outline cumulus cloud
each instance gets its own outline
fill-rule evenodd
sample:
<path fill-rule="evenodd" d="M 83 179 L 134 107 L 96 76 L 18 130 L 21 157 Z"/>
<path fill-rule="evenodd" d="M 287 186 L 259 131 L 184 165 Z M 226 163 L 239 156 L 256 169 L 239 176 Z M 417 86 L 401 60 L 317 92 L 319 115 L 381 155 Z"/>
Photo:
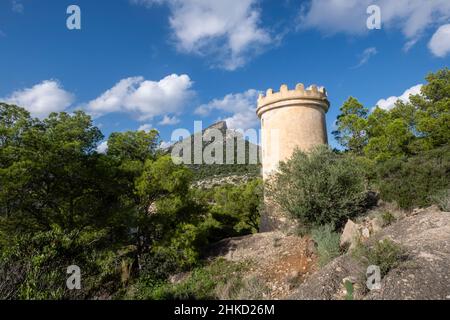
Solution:
<path fill-rule="evenodd" d="M 152 118 L 170 113 L 176 113 L 181 111 L 186 102 L 194 93 L 191 89 L 193 83 L 188 75 L 182 75 L 172 74 L 158 81 L 154 81 L 146 80 L 142 77 L 133 77 L 120 80 L 117 84 L 97 98 L 91 101 L 87 105 L 86 109 L 95 116 L 101 116 L 109 113 L 118 112 L 129 113 L 140 121 L 145 121 Z"/>
<path fill-rule="evenodd" d="M 108 145 L 107 141 L 105 141 L 101 143 L 97 146 L 97 149 L 96 149 L 98 153 L 104 154 L 106 153 L 108 149 Z"/>
<path fill-rule="evenodd" d="M 215 99 L 208 103 L 200 106 L 196 109 L 195 113 L 204 116 L 208 115 L 212 112 L 218 112 L 225 114 L 230 115 L 224 119 L 229 127 L 233 129 L 240 129 L 244 130 L 257 127 L 260 124 L 256 114 L 256 104 L 259 91 L 251 89 L 243 93 L 229 94 L 221 99 Z"/>
<path fill-rule="evenodd" d="M 171 12 L 169 21 L 178 49 L 183 52 L 216 57 L 218 66 L 228 70 L 234 70 L 244 65 L 249 58 L 271 42 L 271 37 L 268 31 L 260 26 L 261 14 L 256 4 L 257 0 L 135 0 L 131 0 L 132 3 L 151 7 L 152 5 L 165 3 L 169 5 Z"/>
<path fill-rule="evenodd" d="M 171 142 L 162 141 L 159 147 L 161 149 L 166 149 L 170 147 L 175 143 Z"/>
<path fill-rule="evenodd" d="M 414 45 L 428 27 L 448 20 L 450 16 L 450 1 L 446 0 L 435 0 L 431 1 L 415 0 L 334 0 L 312 0 L 307 4 L 302 7 L 300 18 L 300 28 L 316 28 L 328 35 L 337 33 L 358 34 L 363 34 L 368 32 L 366 25 L 368 15 L 366 11 L 369 5 L 377 5 L 381 8 L 382 22 L 382 28 L 395 28 L 401 30 L 407 40 L 405 47 L 407 49 Z"/>
<path fill-rule="evenodd" d="M 60 112 L 66 110 L 73 102 L 74 98 L 73 94 L 64 90 L 60 84 L 60 83 L 54 80 L 46 80 L 32 87 L 13 92 L 10 96 L 2 99 L 8 103 L 20 106 L 28 110 L 34 117 L 44 118 L 53 112 Z"/>
<path fill-rule="evenodd" d="M 403 102 L 408 102 L 410 98 L 411 95 L 416 95 L 421 93 L 422 84 L 418 84 L 408 89 L 400 96 L 394 96 L 384 99 L 379 100 L 376 105 L 382 109 L 386 110 L 390 110 L 394 107 L 396 102 L 399 100 Z"/>
<path fill-rule="evenodd" d="M 428 45 L 430 50 L 435 56 L 443 58 L 443 57 L 447 56 L 450 52 L 450 24 L 447 24 L 442 26 L 435 32 Z"/>
<path fill-rule="evenodd" d="M 175 116 L 171 117 L 167 115 L 165 115 L 161 121 L 160 120 L 159 124 L 164 126 L 175 125 L 179 123 L 180 123 L 180 119 Z"/>
<path fill-rule="evenodd" d="M 143 131 L 148 132 L 152 130 L 153 128 L 154 127 L 150 124 L 144 124 L 140 126 L 137 131 Z"/>

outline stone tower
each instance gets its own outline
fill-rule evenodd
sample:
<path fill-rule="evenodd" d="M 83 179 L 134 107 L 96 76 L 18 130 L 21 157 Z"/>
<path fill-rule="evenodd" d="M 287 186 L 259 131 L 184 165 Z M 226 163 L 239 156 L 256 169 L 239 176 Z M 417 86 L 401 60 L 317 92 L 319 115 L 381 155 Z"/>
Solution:
<path fill-rule="evenodd" d="M 303 84 L 298 84 L 294 90 L 289 90 L 287 85 L 282 85 L 279 92 L 274 92 L 270 88 L 265 95 L 261 94 L 258 99 L 257 114 L 261 121 L 262 143 L 262 160 L 264 181 L 269 179 L 270 175 L 276 170 L 280 161 L 284 161 L 290 158 L 296 148 L 304 151 L 308 151 L 315 146 L 322 144 L 327 144 L 326 114 L 330 106 L 325 89 L 313 85 L 306 89 Z M 262 216 L 261 231 L 268 231 L 280 228 L 286 219 L 280 215 L 266 196 L 266 214 Z"/>

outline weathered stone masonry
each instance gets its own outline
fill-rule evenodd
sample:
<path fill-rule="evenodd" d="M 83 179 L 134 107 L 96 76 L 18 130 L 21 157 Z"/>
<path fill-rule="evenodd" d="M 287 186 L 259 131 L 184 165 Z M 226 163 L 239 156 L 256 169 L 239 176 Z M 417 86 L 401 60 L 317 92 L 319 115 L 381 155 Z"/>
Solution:
<path fill-rule="evenodd" d="M 294 90 L 289 90 L 288 85 L 282 85 L 278 93 L 269 88 L 265 96 L 261 94 L 258 99 L 257 114 L 261 120 L 262 136 L 262 159 L 264 180 L 269 179 L 272 173 L 276 171 L 280 161 L 284 161 L 290 158 L 296 148 L 304 151 L 308 151 L 315 146 L 328 143 L 326 124 L 326 114 L 330 106 L 325 89 L 313 85 L 305 89 L 304 84 L 298 84 Z M 285 221 L 270 202 L 270 194 L 266 198 L 266 214 L 262 217 L 261 231 L 268 231 L 280 228 Z"/>

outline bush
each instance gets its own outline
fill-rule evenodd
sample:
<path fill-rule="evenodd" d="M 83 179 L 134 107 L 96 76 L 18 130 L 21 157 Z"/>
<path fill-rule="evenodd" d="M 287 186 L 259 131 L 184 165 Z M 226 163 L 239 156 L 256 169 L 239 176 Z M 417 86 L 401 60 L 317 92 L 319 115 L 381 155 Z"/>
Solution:
<path fill-rule="evenodd" d="M 415 207 L 423 207 L 431 205 L 434 202 L 432 196 L 450 187 L 450 145 L 442 148 L 429 151 L 415 157 L 400 159 L 391 159 L 377 165 L 377 185 L 383 200 L 390 201 L 395 201 L 402 209 L 411 209 Z"/>
<path fill-rule="evenodd" d="M 384 211 L 381 216 L 383 224 L 383 227 L 385 227 L 390 225 L 396 221 L 396 217 L 390 212 L 388 211 Z"/>
<path fill-rule="evenodd" d="M 216 288 L 216 293 L 219 300 L 262 300 L 269 295 L 270 291 L 265 282 L 261 279 L 257 277 L 252 277 L 247 279 L 235 281 L 228 281 L 224 286 L 220 286 Z"/>
<path fill-rule="evenodd" d="M 367 245 L 359 244 L 358 247 L 351 253 L 357 258 L 362 259 L 366 262 L 367 266 L 374 265 L 379 267 L 383 278 L 390 270 L 395 268 L 399 266 L 406 258 L 406 251 L 399 245 L 393 241 L 389 239 L 385 239 L 378 242 L 372 247 Z"/>
<path fill-rule="evenodd" d="M 340 235 L 334 231 L 334 227 L 331 225 L 325 225 L 316 228 L 312 230 L 311 235 L 313 239 L 317 245 L 317 249 L 319 257 L 319 263 L 321 267 L 325 265 L 341 254 L 340 249 Z"/>
<path fill-rule="evenodd" d="M 345 300 L 354 300 L 354 286 L 352 282 L 348 280 L 346 281 L 345 281 L 344 285 L 346 292 Z"/>
<path fill-rule="evenodd" d="M 227 184 L 209 189 L 193 189 L 195 196 L 199 202 L 206 203 L 209 207 L 209 217 L 202 223 L 208 222 L 209 226 L 208 239 L 209 242 L 216 242 L 225 238 L 245 235 L 258 232 L 261 208 L 263 200 L 263 187 L 261 179 L 256 179 L 237 185 Z"/>
<path fill-rule="evenodd" d="M 81 232 L 71 232 L 67 233 L 61 229 L 55 227 L 51 231 L 22 236 L 14 240 L 14 244 L 0 253 L 0 299 L 52 300 L 71 299 L 90 299 L 100 292 L 110 296 L 120 288 L 119 257 L 115 253 L 95 246 L 100 244 L 106 233 L 89 230 Z M 82 290 L 68 290 L 66 286 L 67 272 L 67 267 L 74 264 L 80 267 L 82 274 Z"/>
<path fill-rule="evenodd" d="M 446 189 L 448 190 L 444 190 L 440 191 L 435 195 L 431 197 L 431 201 L 435 204 L 439 206 L 439 208 L 443 211 L 449 212 L 450 210 L 450 189 Z"/>
<path fill-rule="evenodd" d="M 228 288 L 227 293 L 229 296 L 232 292 L 239 293 L 244 284 L 239 274 L 248 267 L 245 263 L 239 263 L 229 262 L 223 259 L 217 259 L 209 265 L 194 269 L 186 279 L 177 284 L 173 284 L 166 282 L 155 282 L 155 279 L 141 277 L 135 287 L 136 294 L 131 294 L 131 298 L 149 300 L 210 300 L 219 298 L 219 291 L 223 292 L 224 287 Z"/>
<path fill-rule="evenodd" d="M 350 218 L 364 211 L 368 200 L 363 169 L 359 161 L 352 157 L 345 155 L 338 155 L 325 146 L 320 146 L 308 154 L 297 150 L 289 161 L 280 164 L 279 171 L 275 176 L 273 181 L 268 186 L 268 194 L 283 210 L 299 220 L 304 226 L 312 227 L 331 223 L 337 227 L 341 226 Z"/>

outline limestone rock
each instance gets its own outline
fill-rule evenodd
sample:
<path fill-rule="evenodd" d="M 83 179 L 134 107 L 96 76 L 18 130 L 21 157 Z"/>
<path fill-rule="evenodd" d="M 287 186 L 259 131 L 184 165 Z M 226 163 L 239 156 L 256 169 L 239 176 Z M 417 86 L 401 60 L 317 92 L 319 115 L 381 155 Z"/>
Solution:
<path fill-rule="evenodd" d="M 344 228 L 343 232 L 340 239 L 340 243 L 341 247 L 345 247 L 348 246 L 352 249 L 356 244 L 356 243 L 360 236 L 359 230 L 359 226 L 351 220 L 349 219 L 347 223 Z"/>
<path fill-rule="evenodd" d="M 388 238 L 399 244 L 406 251 L 407 260 L 402 262 L 397 268 L 391 269 L 381 282 L 381 290 L 367 291 L 365 275 L 366 266 L 349 254 L 338 257 L 306 280 L 289 299 L 314 300 L 342 299 L 342 280 L 346 277 L 356 277 L 354 299 L 386 300 L 431 299 L 446 300 L 450 295 L 450 213 L 442 212 L 432 207 L 422 210 L 391 225 L 370 238 L 369 245 Z M 351 223 L 349 228 L 355 229 Z"/>
<path fill-rule="evenodd" d="M 365 239 L 366 237 L 366 239 L 370 237 L 370 232 L 369 228 L 365 227 L 367 228 L 363 228 L 361 232 L 361 234 Z"/>

